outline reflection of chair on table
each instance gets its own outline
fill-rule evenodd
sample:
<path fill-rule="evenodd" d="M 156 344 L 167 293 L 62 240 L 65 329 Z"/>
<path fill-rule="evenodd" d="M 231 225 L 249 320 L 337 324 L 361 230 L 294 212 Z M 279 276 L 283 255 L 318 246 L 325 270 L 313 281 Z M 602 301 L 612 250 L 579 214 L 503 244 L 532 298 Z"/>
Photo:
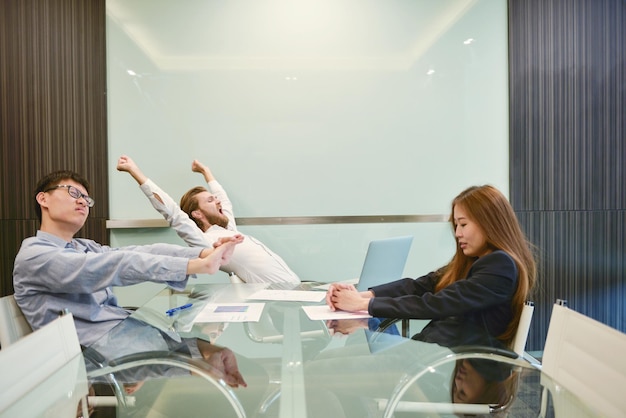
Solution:
<path fill-rule="evenodd" d="M 490 347 L 476 347 L 459 348 L 445 356 L 427 361 L 428 367 L 420 365 L 414 370 L 409 370 L 400 381 L 389 400 L 383 399 L 378 400 L 379 409 L 384 410 L 383 417 L 388 418 L 394 417 L 398 412 L 423 413 L 430 417 L 453 414 L 484 415 L 496 414 L 504 412 L 513 404 L 520 370 L 524 368 L 532 369 L 531 365 L 511 351 L 495 349 Z M 482 364 L 482 368 L 489 367 L 495 370 L 504 377 L 506 373 L 510 374 L 502 380 L 503 397 L 501 401 L 475 404 L 469 403 L 431 402 L 428 395 L 422 394 L 421 383 L 429 379 L 440 370 L 464 360 L 468 360 L 476 364 Z M 405 395 L 409 393 L 423 400 L 402 401 Z"/>
<path fill-rule="evenodd" d="M 132 402 L 118 402 L 117 416 L 193 416 L 200 413 L 206 413 L 206 408 L 210 408 L 211 412 L 221 417 L 235 417 L 242 418 L 246 416 L 244 409 L 233 391 L 223 380 L 214 378 L 212 374 L 213 369 L 207 363 L 176 353 L 155 351 L 128 355 L 109 362 L 106 366 L 90 371 L 89 375 L 91 379 L 116 376 L 116 380 L 127 380 L 131 377 L 136 377 L 141 386 Z M 173 371 L 175 376 L 161 376 Z M 218 394 L 213 398 L 211 394 Z"/>

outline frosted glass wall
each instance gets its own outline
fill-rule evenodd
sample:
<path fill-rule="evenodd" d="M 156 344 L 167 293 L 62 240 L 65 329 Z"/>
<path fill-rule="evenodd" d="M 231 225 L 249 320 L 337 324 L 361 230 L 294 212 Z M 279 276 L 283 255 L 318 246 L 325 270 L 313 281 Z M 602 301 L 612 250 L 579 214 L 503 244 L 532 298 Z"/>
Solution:
<path fill-rule="evenodd" d="M 114 164 L 121 153 L 131 155 L 151 178 L 178 200 L 186 190 L 201 183 L 201 176 L 190 171 L 191 161 L 196 158 L 209 165 L 234 202 L 236 217 L 333 217 L 340 216 L 449 214 L 450 200 L 468 185 L 490 183 L 508 194 L 508 128 L 507 13 L 505 0 L 184 0 L 107 0 L 107 16 L 110 197 L 112 219 L 159 219 L 130 176 L 116 171 Z M 407 234 L 416 236 L 405 273 L 414 277 L 447 262 L 454 245 L 448 224 L 440 223 L 387 223 L 245 226 L 239 229 L 260 239 L 282 256 L 303 279 L 334 280 L 358 275 L 369 240 Z M 182 243 L 171 230 L 114 229 L 111 234 L 113 245 L 159 241 Z"/>

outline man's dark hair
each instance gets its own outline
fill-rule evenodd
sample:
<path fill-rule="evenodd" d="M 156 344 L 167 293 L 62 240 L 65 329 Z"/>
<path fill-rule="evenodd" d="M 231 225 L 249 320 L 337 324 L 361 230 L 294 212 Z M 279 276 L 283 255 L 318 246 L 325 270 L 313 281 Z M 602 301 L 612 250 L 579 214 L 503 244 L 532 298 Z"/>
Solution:
<path fill-rule="evenodd" d="M 35 207 L 36 214 L 40 222 L 42 221 L 42 215 L 41 206 L 36 202 L 36 197 L 39 193 L 61 184 L 62 180 L 72 180 L 82 185 L 87 193 L 89 195 L 89 182 L 81 175 L 75 172 L 67 170 L 60 170 L 48 174 L 41 179 L 38 183 L 34 195 L 36 204 Z"/>

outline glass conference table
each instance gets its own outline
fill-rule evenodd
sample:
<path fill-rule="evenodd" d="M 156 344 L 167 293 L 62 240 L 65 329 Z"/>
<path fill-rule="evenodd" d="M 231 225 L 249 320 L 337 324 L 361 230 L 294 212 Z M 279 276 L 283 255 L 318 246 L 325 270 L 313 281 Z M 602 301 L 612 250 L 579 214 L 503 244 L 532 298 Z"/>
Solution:
<path fill-rule="evenodd" d="M 157 294 L 113 330 L 113 338 L 99 342 L 84 352 L 92 391 L 90 406 L 99 416 L 138 417 L 304 417 L 422 416 L 435 417 L 456 417 L 462 414 L 487 416 L 506 409 L 509 417 L 546 416 L 571 416 L 566 408 L 574 408 L 578 416 L 594 416 L 593 410 L 566 393 L 542 374 L 537 364 L 486 348 L 468 347 L 453 350 L 400 337 L 393 326 L 382 332 L 376 332 L 377 322 L 375 318 L 340 319 L 331 321 L 310 319 L 302 306 L 321 305 L 325 302 L 249 300 L 249 296 L 267 286 L 254 284 L 204 284 L 189 286 L 183 293 L 166 289 Z M 263 303 L 259 321 L 238 322 L 238 309 L 248 303 Z M 248 386 L 230 387 L 222 370 L 224 361 L 232 368 L 235 363 Z M 220 306 L 230 322 L 201 322 L 201 314 L 214 305 Z M 555 405 L 551 392 L 568 399 L 567 406 Z M 167 343 L 150 347 L 154 335 L 164 338 Z M 168 316 L 166 311 L 189 304 L 193 304 Z M 229 349 L 213 352 L 217 346 Z"/>

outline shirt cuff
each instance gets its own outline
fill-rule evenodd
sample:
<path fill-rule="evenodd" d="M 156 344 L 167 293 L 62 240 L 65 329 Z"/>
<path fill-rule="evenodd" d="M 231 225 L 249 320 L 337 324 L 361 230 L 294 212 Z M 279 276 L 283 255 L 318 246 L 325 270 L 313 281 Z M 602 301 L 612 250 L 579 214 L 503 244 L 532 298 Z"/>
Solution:
<path fill-rule="evenodd" d="M 368 303 L 368 308 L 367 310 L 369 315 L 375 316 L 372 311 L 372 307 L 375 298 L 373 297 L 372 299 L 371 297 Z"/>

